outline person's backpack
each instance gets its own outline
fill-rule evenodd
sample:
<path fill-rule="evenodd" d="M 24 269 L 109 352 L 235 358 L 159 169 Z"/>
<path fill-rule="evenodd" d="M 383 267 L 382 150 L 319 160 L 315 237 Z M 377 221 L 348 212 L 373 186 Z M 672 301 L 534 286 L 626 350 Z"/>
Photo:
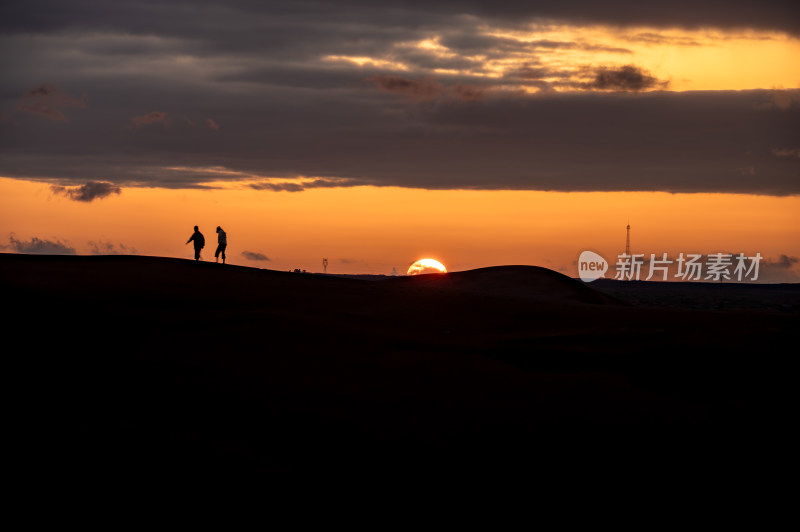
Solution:
<path fill-rule="evenodd" d="M 199 247 L 202 248 L 203 248 L 205 244 L 205 240 L 203 235 L 199 233 L 198 234 L 196 240 Z"/>

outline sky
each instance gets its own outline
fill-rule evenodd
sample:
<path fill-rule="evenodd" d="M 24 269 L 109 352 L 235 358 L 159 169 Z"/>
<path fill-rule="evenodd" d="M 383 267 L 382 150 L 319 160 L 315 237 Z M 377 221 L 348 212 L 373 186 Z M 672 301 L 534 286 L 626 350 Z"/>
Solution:
<path fill-rule="evenodd" d="M 504 264 L 534 264 L 577 276 L 577 257 L 590 249 L 613 261 L 624 249 L 628 223 L 633 253 L 741 253 L 765 256 L 761 281 L 800 282 L 800 9 L 791 1 L 551 2 L 429 0 L 396 2 L 322 1 L 63 2 L 29 1 L 0 4 L 0 252 L 97 254 L 118 253 L 192 258 L 187 240 L 196 224 L 207 238 L 204 260 L 213 260 L 214 228 L 220 224 L 229 234 L 229 263 L 265 268 L 321 271 L 324 256 L 330 273 L 402 273 L 418 258 L 435 258 L 452 271 Z"/>

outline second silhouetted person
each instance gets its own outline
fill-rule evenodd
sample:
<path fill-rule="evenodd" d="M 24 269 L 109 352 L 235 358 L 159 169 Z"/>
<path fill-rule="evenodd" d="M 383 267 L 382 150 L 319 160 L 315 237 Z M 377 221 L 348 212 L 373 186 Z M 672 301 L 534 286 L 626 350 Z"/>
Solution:
<path fill-rule="evenodd" d="M 218 263 L 219 259 L 220 254 L 224 265 L 226 259 L 225 250 L 227 246 L 227 237 L 225 231 L 219 226 L 215 229 L 218 234 L 218 246 L 215 253 L 215 257 Z"/>

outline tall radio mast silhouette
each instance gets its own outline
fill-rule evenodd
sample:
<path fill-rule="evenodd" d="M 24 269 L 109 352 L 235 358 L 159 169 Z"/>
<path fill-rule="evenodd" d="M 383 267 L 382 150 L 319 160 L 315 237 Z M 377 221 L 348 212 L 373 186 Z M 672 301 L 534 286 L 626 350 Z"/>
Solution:
<path fill-rule="evenodd" d="M 625 249 L 625 253 L 626 257 L 631 255 L 630 246 L 630 225 L 628 222 L 627 228 L 626 245 Z"/>

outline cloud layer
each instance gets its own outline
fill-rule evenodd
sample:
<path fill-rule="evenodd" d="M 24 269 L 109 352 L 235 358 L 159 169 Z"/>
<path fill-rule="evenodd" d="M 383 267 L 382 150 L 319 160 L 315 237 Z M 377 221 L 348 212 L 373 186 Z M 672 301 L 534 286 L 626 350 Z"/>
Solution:
<path fill-rule="evenodd" d="M 252 189 L 299 192 L 314 187 L 361 185 L 485 189 L 721 191 L 784 195 L 800 193 L 800 158 L 792 155 L 799 145 L 800 91 L 789 89 L 673 92 L 670 76 L 655 72 L 631 52 L 636 42 L 696 49 L 703 45 L 691 37 L 666 32 L 663 28 L 780 31 L 799 36 L 796 13 L 788 2 L 713 2 L 676 2 L 667 7 L 618 2 L 389 2 L 305 2 L 208 2 L 199 10 L 195 3 L 173 2 L 161 5 L 140 1 L 114 3 L 4 2 L 0 10 L 0 55 L 5 69 L 0 85 L 0 176 L 52 180 L 55 191 L 80 202 L 117 194 L 122 186 L 197 187 L 248 176 Z M 611 44 L 554 30 L 569 24 L 609 24 L 622 36 Z"/>
<path fill-rule="evenodd" d="M 269 261 L 272 260 L 262 253 L 258 252 L 247 251 L 243 251 L 242 256 L 248 260 L 252 261 L 261 262 Z"/>

